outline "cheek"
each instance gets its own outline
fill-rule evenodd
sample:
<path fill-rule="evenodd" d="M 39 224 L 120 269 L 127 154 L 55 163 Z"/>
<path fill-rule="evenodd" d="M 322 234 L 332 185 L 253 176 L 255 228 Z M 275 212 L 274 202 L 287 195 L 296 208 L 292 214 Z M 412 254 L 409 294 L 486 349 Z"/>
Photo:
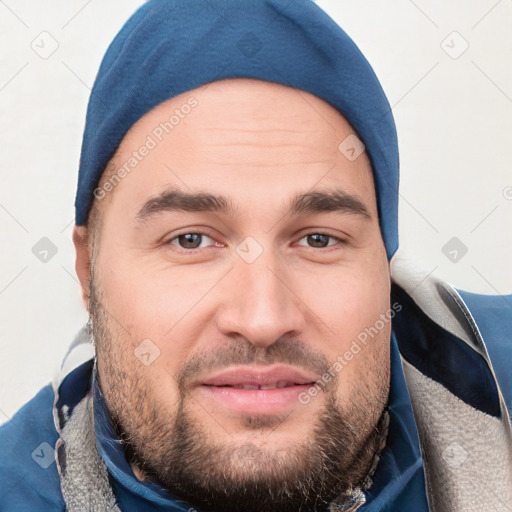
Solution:
<path fill-rule="evenodd" d="M 356 338 L 364 330 L 373 326 L 379 319 L 381 314 L 385 314 L 389 311 L 390 303 L 390 284 L 386 265 L 384 268 L 366 269 L 345 269 L 339 272 L 315 275 L 313 286 L 305 289 L 304 300 L 318 316 L 332 336 L 343 346 L 346 342 Z"/>
<path fill-rule="evenodd" d="M 111 291 L 108 292 L 102 287 L 106 301 L 112 301 L 107 313 L 103 315 L 102 324 L 99 331 L 103 334 L 101 342 L 97 343 L 98 369 L 107 401 L 111 409 L 128 424 L 137 429 L 141 427 L 136 420 L 125 416 L 127 411 L 137 411 L 141 417 L 151 417 L 153 404 L 158 404 L 158 408 L 163 416 L 171 416 L 179 401 L 178 385 L 172 376 L 186 355 L 186 351 L 181 350 L 181 345 L 170 347 L 163 342 L 163 338 L 159 335 L 158 322 L 154 322 L 150 308 L 145 309 L 144 303 L 134 300 L 133 295 L 123 294 L 116 290 L 120 297 L 117 303 L 113 300 Z M 169 358 L 167 354 L 171 349 L 173 357 Z"/>
<path fill-rule="evenodd" d="M 210 305 L 216 293 L 215 284 L 219 278 L 211 273 L 202 271 L 200 280 L 197 272 L 186 271 L 182 269 L 145 267 L 137 262 L 122 262 L 118 258 L 119 264 L 114 267 L 107 267 L 101 274 L 101 285 L 104 297 L 104 302 L 110 314 L 125 330 L 123 334 L 125 346 L 129 346 L 132 353 L 143 341 L 157 356 L 151 366 L 143 369 L 160 382 L 159 388 L 167 389 L 169 377 L 175 375 L 181 363 L 186 360 L 202 335 L 206 324 L 210 325 L 212 313 Z M 209 300 L 203 300 L 207 295 Z"/>
<path fill-rule="evenodd" d="M 111 312 L 127 330 L 140 336 L 161 338 L 174 329 L 182 320 L 194 315 L 196 306 L 215 281 L 214 276 L 210 277 L 203 272 L 199 280 L 196 272 L 185 272 L 176 268 L 156 268 L 143 262 L 142 256 L 139 261 L 135 258 L 129 262 L 113 258 L 109 261 L 119 261 L 116 265 L 110 267 L 103 265 L 100 279 L 106 302 Z"/>
<path fill-rule="evenodd" d="M 309 284 L 314 286 L 305 287 L 304 302 L 313 310 L 320 319 L 310 333 L 311 339 L 317 338 L 325 354 L 332 363 L 332 370 L 338 379 L 340 402 L 347 404 L 361 391 L 370 399 L 378 402 L 385 399 L 386 383 L 389 379 L 389 344 L 391 328 L 391 319 L 394 315 L 390 310 L 390 282 L 386 258 L 374 258 L 372 262 L 341 269 L 336 272 L 317 273 Z"/>

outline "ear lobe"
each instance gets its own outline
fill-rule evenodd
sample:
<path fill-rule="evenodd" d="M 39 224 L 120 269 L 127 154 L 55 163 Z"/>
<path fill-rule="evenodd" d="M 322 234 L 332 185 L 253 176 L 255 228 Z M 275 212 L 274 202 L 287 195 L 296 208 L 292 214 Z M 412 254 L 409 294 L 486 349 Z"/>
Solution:
<path fill-rule="evenodd" d="M 75 247 L 76 253 L 75 269 L 80 283 L 81 289 L 82 299 L 87 310 L 89 311 L 89 289 L 91 270 L 91 263 L 89 241 L 89 234 L 86 226 L 76 226 L 75 224 L 73 231 L 73 242 Z"/>

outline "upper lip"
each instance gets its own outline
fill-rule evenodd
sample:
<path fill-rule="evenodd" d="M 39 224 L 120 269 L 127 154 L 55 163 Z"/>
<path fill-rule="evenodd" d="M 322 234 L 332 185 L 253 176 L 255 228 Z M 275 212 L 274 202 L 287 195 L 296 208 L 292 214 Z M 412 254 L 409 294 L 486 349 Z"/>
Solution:
<path fill-rule="evenodd" d="M 222 386 L 253 385 L 268 385 L 283 381 L 297 385 L 314 383 L 318 378 L 299 369 L 284 365 L 266 365 L 268 366 L 245 365 L 220 371 L 200 381 L 199 385 Z"/>

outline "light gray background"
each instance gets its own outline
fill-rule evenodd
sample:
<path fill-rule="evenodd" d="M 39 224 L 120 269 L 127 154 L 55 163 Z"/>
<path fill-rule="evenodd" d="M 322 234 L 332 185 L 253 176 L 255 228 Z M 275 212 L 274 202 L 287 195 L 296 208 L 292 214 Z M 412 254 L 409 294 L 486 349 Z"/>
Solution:
<path fill-rule="evenodd" d="M 391 103 L 397 123 L 401 153 L 400 252 L 428 273 L 432 272 L 463 289 L 487 294 L 512 293 L 512 4 L 511 0 L 436 1 L 404 0 L 324 0 L 318 2 L 354 39 L 376 70 Z M 51 379 L 74 334 L 87 318 L 80 301 L 71 236 L 74 214 L 73 204 L 81 139 L 88 97 L 99 63 L 110 41 L 141 0 L 64 0 L 56 1 L 0 0 L 0 186 L 0 318 L 0 422 L 4 421 Z M 50 238 L 58 252 L 44 263 L 31 250 L 42 237 Z M 455 263 L 441 250 L 454 236 L 469 249 L 463 257 L 459 247 Z M 44 54 L 59 45 L 51 56 Z"/>

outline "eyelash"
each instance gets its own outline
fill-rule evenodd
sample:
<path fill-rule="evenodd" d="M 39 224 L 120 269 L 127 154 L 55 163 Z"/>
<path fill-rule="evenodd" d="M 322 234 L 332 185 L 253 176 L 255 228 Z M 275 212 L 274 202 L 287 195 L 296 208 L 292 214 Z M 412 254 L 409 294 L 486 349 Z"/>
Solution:
<path fill-rule="evenodd" d="M 327 237 L 332 240 L 333 240 L 338 244 L 343 245 L 347 243 L 347 241 L 341 238 L 325 233 L 314 231 L 307 233 L 300 238 L 299 241 L 304 239 L 312 235 L 319 235 Z M 180 233 L 176 235 L 167 241 L 166 244 L 171 245 L 174 240 L 178 240 L 180 236 L 188 235 L 189 234 L 194 235 L 198 235 L 209 238 L 215 242 L 212 236 L 204 232 L 198 231 L 185 231 L 187 232 Z M 204 248 L 199 247 L 195 248 L 185 248 L 175 245 L 176 251 L 183 253 L 193 253 L 201 249 L 212 247 L 213 246 L 209 246 Z M 307 246 L 311 249 L 327 249 L 337 244 L 332 244 L 325 247 L 319 247 L 319 248 Z"/>

